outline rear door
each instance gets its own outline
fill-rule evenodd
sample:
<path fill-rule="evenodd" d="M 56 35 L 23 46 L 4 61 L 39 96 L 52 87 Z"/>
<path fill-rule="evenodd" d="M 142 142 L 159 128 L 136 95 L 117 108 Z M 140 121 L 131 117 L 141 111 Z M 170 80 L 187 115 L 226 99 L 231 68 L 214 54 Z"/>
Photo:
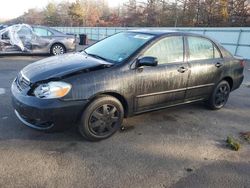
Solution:
<path fill-rule="evenodd" d="M 160 40 L 147 49 L 141 56 L 150 56 L 158 58 L 158 66 L 154 67 L 148 67 L 146 66 L 138 68 L 137 67 L 136 74 L 137 85 L 135 102 L 136 106 L 136 111 L 140 112 L 164 107 L 169 106 L 183 102 L 184 100 L 189 72 L 188 65 L 184 60 L 184 56 L 185 52 L 184 47 L 184 40 L 183 36 L 168 36 Z"/>
<path fill-rule="evenodd" d="M 190 74 L 188 82 L 188 86 L 186 96 L 186 100 L 201 100 L 210 96 L 214 86 L 220 79 L 222 75 L 224 62 L 221 54 L 217 46 L 210 40 L 206 38 L 193 36 L 187 36 L 186 39 L 188 47 L 188 62 L 190 66 Z"/>
<path fill-rule="evenodd" d="M 48 30 L 48 29 L 40 27 L 33 27 L 33 30 L 37 37 L 36 36 L 36 40 L 34 40 L 32 46 L 33 44 L 33 52 L 36 53 L 40 53 L 49 52 L 49 46 L 53 36 L 53 33 Z"/>

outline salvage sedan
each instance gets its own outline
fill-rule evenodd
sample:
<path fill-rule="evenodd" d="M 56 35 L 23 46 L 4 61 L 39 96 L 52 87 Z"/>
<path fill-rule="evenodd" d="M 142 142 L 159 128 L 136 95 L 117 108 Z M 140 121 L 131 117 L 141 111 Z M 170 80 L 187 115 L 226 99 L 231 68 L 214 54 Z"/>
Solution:
<path fill-rule="evenodd" d="M 64 53 L 69 52 L 75 51 L 76 47 L 76 37 L 71 34 L 65 34 L 61 32 L 51 28 L 42 26 L 32 26 L 25 24 L 18 24 L 7 27 L 0 29 L 0 54 L 44 54 L 59 55 Z"/>
<path fill-rule="evenodd" d="M 179 32 L 157 31 L 131 31 L 118 33 L 99 42 L 89 47 L 85 51 L 61 56 L 51 57 L 31 64 L 21 70 L 11 87 L 14 110 L 18 118 L 29 127 L 50 132 L 77 124 L 80 132 L 86 139 L 95 141 L 107 138 L 116 132 L 122 124 L 123 118 L 150 111 L 183 104 L 204 101 L 214 110 L 222 108 L 228 100 L 230 92 L 238 88 L 243 80 L 244 60 L 234 57 L 220 45 L 208 38 L 200 35 Z"/>

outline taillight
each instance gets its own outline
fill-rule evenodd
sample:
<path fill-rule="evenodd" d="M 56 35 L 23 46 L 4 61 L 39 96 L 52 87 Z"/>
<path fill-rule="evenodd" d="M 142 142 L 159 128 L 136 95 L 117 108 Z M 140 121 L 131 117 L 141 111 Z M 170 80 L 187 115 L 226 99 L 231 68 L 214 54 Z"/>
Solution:
<path fill-rule="evenodd" d="M 240 64 L 243 68 L 245 65 L 245 61 L 244 60 L 240 60 Z"/>

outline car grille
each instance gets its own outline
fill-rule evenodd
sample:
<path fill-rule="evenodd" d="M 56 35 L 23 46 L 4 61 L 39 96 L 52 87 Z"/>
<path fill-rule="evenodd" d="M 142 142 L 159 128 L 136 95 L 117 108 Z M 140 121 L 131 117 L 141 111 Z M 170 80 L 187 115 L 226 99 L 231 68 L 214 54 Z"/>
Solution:
<path fill-rule="evenodd" d="M 19 73 L 16 79 L 16 84 L 19 90 L 21 91 L 29 87 L 30 85 L 30 81 L 26 78 L 24 77 L 22 73 Z"/>

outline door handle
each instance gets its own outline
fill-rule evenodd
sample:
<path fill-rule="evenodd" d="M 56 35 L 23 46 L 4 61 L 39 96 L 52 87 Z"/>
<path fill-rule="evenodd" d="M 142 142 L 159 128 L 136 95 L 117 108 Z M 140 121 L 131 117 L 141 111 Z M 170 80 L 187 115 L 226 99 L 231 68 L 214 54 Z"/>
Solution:
<path fill-rule="evenodd" d="M 183 73 L 187 71 L 189 69 L 183 66 L 182 66 L 178 68 L 178 72 Z"/>
<path fill-rule="evenodd" d="M 219 62 L 218 62 L 214 65 L 218 68 L 220 68 L 223 64 Z"/>

